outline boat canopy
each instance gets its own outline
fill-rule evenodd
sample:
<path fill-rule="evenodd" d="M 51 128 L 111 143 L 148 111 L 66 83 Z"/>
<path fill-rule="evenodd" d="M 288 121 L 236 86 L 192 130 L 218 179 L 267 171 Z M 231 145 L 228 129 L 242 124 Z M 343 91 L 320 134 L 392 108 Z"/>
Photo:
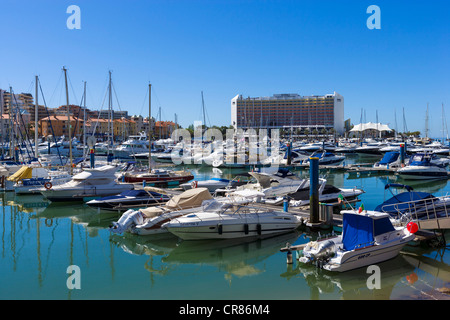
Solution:
<path fill-rule="evenodd" d="M 424 192 L 408 191 L 395 195 L 381 204 L 376 207 L 375 211 L 398 214 L 399 213 L 403 213 L 408 210 L 409 211 L 414 210 L 418 205 L 425 204 L 426 200 L 430 200 L 435 198 L 432 194 Z"/>
<path fill-rule="evenodd" d="M 386 152 L 386 153 L 382 159 L 379 163 L 381 165 L 386 165 L 395 162 L 399 157 L 400 153 L 395 151 L 391 152 Z"/>
<path fill-rule="evenodd" d="M 154 216 L 160 214 L 166 210 L 180 210 L 189 208 L 200 207 L 203 201 L 212 199 L 212 196 L 207 188 L 193 188 L 186 191 L 180 194 L 175 196 L 167 202 L 164 206 L 160 207 L 151 207 L 144 209 L 138 210 L 144 215 L 149 218 Z"/>
<path fill-rule="evenodd" d="M 395 230 L 389 219 L 389 216 L 385 214 L 359 214 L 352 211 L 344 212 L 343 219 L 342 241 L 344 250 L 353 250 L 356 248 L 363 248 L 372 245 L 375 237 L 381 234 Z"/>

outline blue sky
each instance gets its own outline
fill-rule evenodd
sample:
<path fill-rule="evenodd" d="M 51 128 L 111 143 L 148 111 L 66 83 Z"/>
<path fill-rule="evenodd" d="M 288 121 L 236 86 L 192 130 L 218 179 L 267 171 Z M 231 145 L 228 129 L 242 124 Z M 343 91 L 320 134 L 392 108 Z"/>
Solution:
<path fill-rule="evenodd" d="M 44 0 L 36 1 L 2 0 L 0 23 L 2 34 L 0 88 L 7 89 L 11 86 L 15 92 L 34 92 L 34 76 L 39 75 L 49 108 L 65 104 L 61 68 L 67 66 L 71 85 L 70 102 L 76 104 L 81 100 L 84 80 L 88 86 L 87 105 L 94 110 L 108 107 L 103 101 L 106 90 L 108 73 L 111 69 L 117 100 L 112 104 L 115 110 L 128 110 L 129 114 L 148 115 L 147 93 L 148 83 L 152 83 L 152 116 L 156 116 L 160 106 L 163 120 L 174 120 L 175 112 L 182 127 L 201 119 L 201 91 L 203 91 L 210 124 L 230 125 L 230 100 L 237 94 L 254 97 L 271 95 L 275 93 L 322 94 L 337 92 L 345 97 L 345 117 L 358 124 L 364 108 L 366 121 L 375 121 L 377 110 L 379 121 L 394 126 L 395 112 L 399 129 L 403 128 L 401 109 L 405 108 L 408 130 L 424 130 L 426 109 L 429 103 L 431 136 L 441 137 L 441 108 L 444 103 L 446 115 L 450 118 L 450 33 L 449 20 L 450 4 L 449 0 L 414 1 L 348 0 L 338 1 L 264 0 L 154 0 L 109 1 L 97 0 Z M 66 25 L 68 5 L 79 5 L 81 12 L 81 30 L 69 30 Z M 381 12 L 381 30 L 369 30 L 366 25 L 368 6 L 379 5 Z"/>

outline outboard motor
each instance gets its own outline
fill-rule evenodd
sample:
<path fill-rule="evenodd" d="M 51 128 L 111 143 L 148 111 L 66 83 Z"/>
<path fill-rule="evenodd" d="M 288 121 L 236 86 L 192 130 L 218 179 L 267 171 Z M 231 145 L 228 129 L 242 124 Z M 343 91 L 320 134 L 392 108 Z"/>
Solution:
<path fill-rule="evenodd" d="M 317 262 L 321 262 L 325 261 L 334 256 L 336 249 L 336 245 L 334 241 L 330 240 L 326 240 L 318 242 L 316 241 L 307 244 L 303 251 L 303 256 L 298 260 L 303 263 L 309 263 L 316 262 L 316 265 L 322 265 L 322 263 L 318 264 Z"/>

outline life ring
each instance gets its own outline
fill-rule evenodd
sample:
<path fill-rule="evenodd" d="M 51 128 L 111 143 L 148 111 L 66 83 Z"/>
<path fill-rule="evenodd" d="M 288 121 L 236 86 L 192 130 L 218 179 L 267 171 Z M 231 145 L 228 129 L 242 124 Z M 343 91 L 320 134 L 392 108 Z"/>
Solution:
<path fill-rule="evenodd" d="M 52 188 L 52 183 L 50 182 L 46 182 L 44 185 L 44 187 L 48 190 Z"/>
<path fill-rule="evenodd" d="M 191 182 L 192 189 L 193 188 L 197 188 L 198 186 L 198 181 L 195 181 Z"/>

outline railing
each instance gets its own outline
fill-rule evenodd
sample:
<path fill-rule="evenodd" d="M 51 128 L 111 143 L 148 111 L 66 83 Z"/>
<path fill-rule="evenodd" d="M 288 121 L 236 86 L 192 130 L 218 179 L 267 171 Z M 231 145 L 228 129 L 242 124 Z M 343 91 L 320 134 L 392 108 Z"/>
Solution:
<path fill-rule="evenodd" d="M 450 195 L 445 196 L 422 199 L 394 204 L 385 205 L 381 209 L 382 212 L 392 213 L 393 211 L 397 212 L 397 218 L 404 218 L 410 216 L 410 220 L 426 220 L 442 218 L 449 218 L 449 208 L 446 206 L 450 206 Z"/>

